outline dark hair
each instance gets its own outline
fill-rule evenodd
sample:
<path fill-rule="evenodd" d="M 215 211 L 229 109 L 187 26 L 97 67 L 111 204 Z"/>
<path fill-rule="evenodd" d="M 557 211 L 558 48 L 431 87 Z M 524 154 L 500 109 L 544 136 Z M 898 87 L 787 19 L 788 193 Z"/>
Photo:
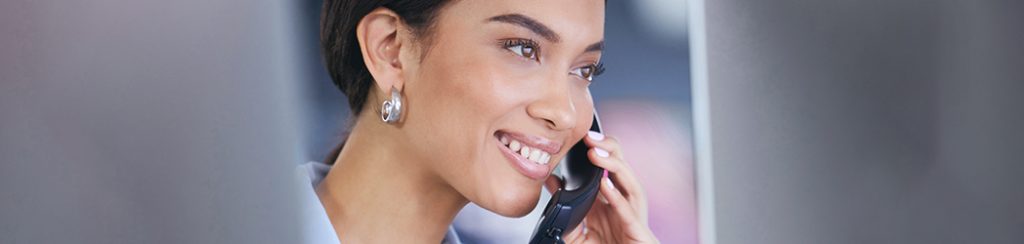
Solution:
<path fill-rule="evenodd" d="M 376 1 L 362 0 L 324 0 L 321 18 L 320 33 L 321 46 L 326 68 L 332 81 L 347 96 L 353 119 L 360 115 L 365 104 L 370 90 L 374 85 L 373 79 L 364 62 L 356 34 L 356 27 L 363 17 L 370 12 L 381 7 L 387 8 L 395 12 L 401 19 L 404 24 L 410 27 L 414 37 L 425 47 L 430 45 L 430 34 L 433 23 L 438 11 L 449 1 L 445 0 L 395 0 L 391 1 L 381 0 Z M 343 134 L 342 142 L 329 152 L 324 163 L 333 164 L 344 145 L 347 134 Z"/>
<path fill-rule="evenodd" d="M 352 114 L 356 117 L 360 114 L 368 96 L 369 91 L 374 86 L 373 80 L 364 62 L 355 31 L 358 24 L 365 15 L 377 8 L 384 7 L 394 11 L 413 32 L 413 36 L 425 44 L 429 45 L 430 30 L 437 13 L 448 1 L 444 0 L 396 0 L 392 1 L 344 0 L 324 0 L 320 33 L 322 51 L 327 70 L 333 82 L 347 97 Z"/>

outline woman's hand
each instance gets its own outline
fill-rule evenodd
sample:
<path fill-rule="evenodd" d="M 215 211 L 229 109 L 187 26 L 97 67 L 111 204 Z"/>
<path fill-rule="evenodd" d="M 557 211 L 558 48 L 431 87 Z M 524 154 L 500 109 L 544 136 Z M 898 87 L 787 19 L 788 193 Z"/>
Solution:
<path fill-rule="evenodd" d="M 564 236 L 565 243 L 659 243 L 649 228 L 648 223 L 647 199 L 631 168 L 623 159 L 620 145 L 616 139 L 597 132 L 590 132 L 584 141 L 591 148 L 587 154 L 594 164 L 608 171 L 608 178 L 602 178 L 598 198 L 581 224 L 573 231 Z M 549 191 L 553 191 L 561 185 L 560 181 L 555 177 L 549 177 L 546 186 Z"/>

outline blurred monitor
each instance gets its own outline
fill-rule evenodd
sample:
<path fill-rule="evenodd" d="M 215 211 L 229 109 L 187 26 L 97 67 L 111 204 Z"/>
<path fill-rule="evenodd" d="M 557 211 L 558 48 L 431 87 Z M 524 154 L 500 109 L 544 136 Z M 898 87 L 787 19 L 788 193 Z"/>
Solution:
<path fill-rule="evenodd" d="M 1024 138 L 1024 46 L 1024 1 L 819 1 L 797 0 L 761 1 L 695 1 L 691 1 L 694 105 L 697 164 L 700 172 L 711 172 L 698 182 L 705 205 L 700 216 L 711 232 L 701 231 L 705 243 L 1024 243 Z"/>

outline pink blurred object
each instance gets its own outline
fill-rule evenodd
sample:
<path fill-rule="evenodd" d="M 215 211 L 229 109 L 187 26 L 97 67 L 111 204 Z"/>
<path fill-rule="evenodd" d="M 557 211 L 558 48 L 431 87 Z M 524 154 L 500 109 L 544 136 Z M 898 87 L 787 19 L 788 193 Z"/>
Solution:
<path fill-rule="evenodd" d="M 688 107 L 671 107 L 658 103 L 635 101 L 605 101 L 598 106 L 603 128 L 607 135 L 615 137 L 620 141 L 626 162 L 631 165 L 644 188 L 649 202 L 649 225 L 656 236 L 664 243 L 698 243 L 698 225 L 695 180 L 692 147 L 692 137 Z"/>

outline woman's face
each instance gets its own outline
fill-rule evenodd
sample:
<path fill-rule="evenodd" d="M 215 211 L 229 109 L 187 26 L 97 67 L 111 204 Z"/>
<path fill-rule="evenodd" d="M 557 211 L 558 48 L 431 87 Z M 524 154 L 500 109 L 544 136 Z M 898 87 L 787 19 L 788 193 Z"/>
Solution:
<path fill-rule="evenodd" d="M 543 182 L 572 145 L 584 136 L 592 121 L 593 103 L 588 87 L 600 57 L 603 40 L 604 0 L 534 1 L 454 1 L 438 13 L 429 45 L 418 53 L 402 52 L 408 58 L 421 62 L 403 63 L 404 91 L 406 101 L 402 129 L 416 157 L 422 158 L 445 181 L 469 200 L 496 213 L 507 216 L 523 216 L 533 209 L 538 200 Z M 522 156 L 523 150 L 538 151 Z"/>

